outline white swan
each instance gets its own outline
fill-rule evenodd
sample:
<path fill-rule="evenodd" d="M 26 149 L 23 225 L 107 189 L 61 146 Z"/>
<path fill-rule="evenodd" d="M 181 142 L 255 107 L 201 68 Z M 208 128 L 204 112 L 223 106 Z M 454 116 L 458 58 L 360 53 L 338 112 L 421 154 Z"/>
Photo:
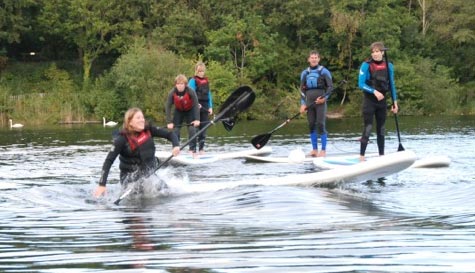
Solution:
<path fill-rule="evenodd" d="M 111 127 L 115 126 L 119 123 L 112 121 L 108 121 L 107 123 L 105 117 L 103 117 L 103 126 L 106 127 L 106 126 Z"/>
<path fill-rule="evenodd" d="M 19 123 L 15 123 L 14 125 L 12 119 L 9 119 L 9 122 L 10 128 L 21 128 L 25 125 Z"/>

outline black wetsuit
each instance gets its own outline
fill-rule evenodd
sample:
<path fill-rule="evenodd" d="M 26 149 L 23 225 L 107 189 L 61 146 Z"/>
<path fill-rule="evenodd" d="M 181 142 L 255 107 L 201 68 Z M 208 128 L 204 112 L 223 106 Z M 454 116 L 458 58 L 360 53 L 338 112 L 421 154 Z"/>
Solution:
<path fill-rule="evenodd" d="M 118 155 L 120 162 L 119 166 L 120 172 L 120 178 L 121 184 L 125 184 L 129 182 L 133 182 L 142 177 L 147 176 L 153 173 L 158 163 L 155 154 L 155 145 L 153 137 L 158 137 L 165 138 L 172 142 L 173 146 L 179 146 L 179 142 L 175 133 L 166 129 L 150 126 L 145 129 L 143 133 L 144 138 L 144 142 L 136 141 L 134 137 L 130 137 L 121 131 L 115 138 L 112 146 L 104 162 L 102 169 L 102 174 L 99 183 L 102 187 L 106 185 L 109 172 L 113 163 Z"/>
<path fill-rule="evenodd" d="M 364 93 L 362 112 L 364 123 L 364 128 L 362 134 L 360 148 L 360 155 L 364 156 L 372 129 L 373 123 L 373 116 L 376 122 L 376 130 L 378 151 L 380 155 L 384 155 L 385 139 L 385 124 L 388 105 L 386 100 L 388 92 L 391 95 L 394 102 L 396 99 L 396 90 L 394 84 L 393 66 L 389 62 L 389 74 L 391 78 L 388 80 L 388 70 L 384 61 L 377 61 L 371 60 L 362 64 L 359 73 L 359 87 Z M 374 94 L 375 89 L 383 94 L 386 97 L 380 101 L 378 101 Z"/>

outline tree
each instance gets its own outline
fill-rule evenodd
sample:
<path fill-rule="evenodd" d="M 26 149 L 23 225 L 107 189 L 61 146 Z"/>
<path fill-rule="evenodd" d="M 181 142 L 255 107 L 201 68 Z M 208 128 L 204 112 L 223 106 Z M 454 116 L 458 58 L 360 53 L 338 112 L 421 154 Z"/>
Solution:
<path fill-rule="evenodd" d="M 133 1 L 107 0 L 44 0 L 41 14 L 39 17 L 39 21 L 45 29 L 49 29 L 51 33 L 62 37 L 76 45 L 79 57 L 82 63 L 83 71 L 83 81 L 86 85 L 89 81 L 91 68 L 94 61 L 102 54 L 108 53 L 112 51 L 121 51 L 123 47 L 137 31 L 141 31 L 141 22 L 139 19 L 139 13 L 143 3 L 139 0 Z"/>
<path fill-rule="evenodd" d="M 31 0 L 3 0 L 0 4 L 0 45 L 4 43 L 16 43 L 20 42 L 22 34 L 27 31 L 31 28 L 31 20 L 32 16 L 31 11 L 36 5 L 35 1 Z"/>
<path fill-rule="evenodd" d="M 104 106 L 101 95 L 102 90 L 107 89 L 114 90 L 116 95 L 108 94 L 109 97 L 114 97 L 114 101 L 121 105 L 123 111 L 130 107 L 135 106 L 142 108 L 145 115 L 153 117 L 156 120 L 161 120 L 165 111 L 164 107 L 168 93 L 174 86 L 174 80 L 177 75 L 193 71 L 193 64 L 169 51 L 152 44 L 148 44 L 142 39 L 137 39 L 130 47 L 128 51 L 121 56 L 114 65 L 110 72 L 105 77 L 104 83 L 111 84 L 111 86 L 101 87 L 96 92 L 95 102 L 99 102 L 95 107 L 98 113 L 103 113 L 107 110 Z M 113 115 L 117 116 L 118 112 Z"/>
<path fill-rule="evenodd" d="M 258 16 L 250 16 L 244 19 L 237 19 L 227 15 L 224 19 L 224 25 L 220 29 L 207 32 L 207 37 L 210 43 L 206 52 L 207 56 L 213 59 L 223 62 L 229 62 L 233 64 L 241 83 L 245 83 L 247 76 L 246 69 L 252 70 L 252 78 L 258 78 L 263 75 L 277 57 L 276 53 L 272 49 L 276 42 L 275 35 L 269 33 L 269 29 L 263 24 L 262 19 Z"/>

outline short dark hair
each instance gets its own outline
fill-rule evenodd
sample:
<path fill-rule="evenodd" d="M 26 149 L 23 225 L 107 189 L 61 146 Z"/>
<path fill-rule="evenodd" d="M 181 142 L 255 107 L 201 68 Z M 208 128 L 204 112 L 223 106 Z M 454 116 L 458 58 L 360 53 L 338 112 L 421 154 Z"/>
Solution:
<path fill-rule="evenodd" d="M 308 56 L 315 55 L 320 56 L 320 53 L 316 50 L 312 50 L 310 51 Z"/>
<path fill-rule="evenodd" d="M 378 50 L 382 51 L 385 47 L 383 43 L 384 42 L 373 42 L 370 47 L 370 50 L 373 51 L 374 49 L 378 49 Z"/>

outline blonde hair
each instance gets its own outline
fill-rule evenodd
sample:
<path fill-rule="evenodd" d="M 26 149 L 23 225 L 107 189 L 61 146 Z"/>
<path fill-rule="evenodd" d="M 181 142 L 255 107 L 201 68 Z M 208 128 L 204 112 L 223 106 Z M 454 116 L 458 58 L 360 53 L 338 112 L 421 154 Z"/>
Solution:
<path fill-rule="evenodd" d="M 198 73 L 199 68 L 202 68 L 204 72 L 205 70 L 206 72 L 206 64 L 205 66 L 204 62 L 200 61 L 195 65 L 195 75 L 199 74 Z"/>
<path fill-rule="evenodd" d="M 138 112 L 142 112 L 143 113 L 141 109 L 137 107 L 134 107 L 127 110 L 124 116 L 124 119 L 123 128 L 126 133 L 129 134 L 133 133 L 134 131 L 130 124 L 133 118 Z"/>
<path fill-rule="evenodd" d="M 186 76 L 183 74 L 179 74 L 175 79 L 175 84 L 180 83 L 185 83 L 186 86 L 188 84 L 188 80 Z"/>

